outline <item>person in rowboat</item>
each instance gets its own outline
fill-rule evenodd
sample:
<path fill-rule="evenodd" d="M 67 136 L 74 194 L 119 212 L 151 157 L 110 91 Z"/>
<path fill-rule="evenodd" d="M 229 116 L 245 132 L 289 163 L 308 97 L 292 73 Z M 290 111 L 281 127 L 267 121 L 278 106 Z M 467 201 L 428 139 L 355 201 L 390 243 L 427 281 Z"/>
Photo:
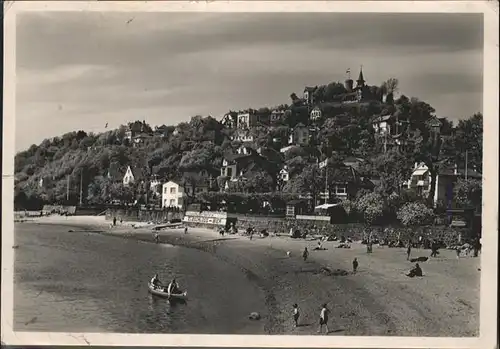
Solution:
<path fill-rule="evenodd" d="M 167 288 L 167 293 L 172 294 L 179 293 L 179 287 L 175 279 L 173 279 L 170 283 Z"/>
<path fill-rule="evenodd" d="M 151 282 L 151 283 L 154 287 L 158 287 L 162 284 L 161 283 L 158 277 L 158 274 L 155 274 L 153 278 L 152 278 L 150 282 Z"/>

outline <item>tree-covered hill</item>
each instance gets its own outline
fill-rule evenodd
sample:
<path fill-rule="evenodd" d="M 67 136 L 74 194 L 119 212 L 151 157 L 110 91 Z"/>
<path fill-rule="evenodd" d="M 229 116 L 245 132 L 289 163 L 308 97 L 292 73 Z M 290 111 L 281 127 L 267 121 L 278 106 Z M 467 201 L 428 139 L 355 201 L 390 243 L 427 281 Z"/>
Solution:
<path fill-rule="evenodd" d="M 372 99 L 357 103 L 346 103 L 342 98 L 351 98 L 343 84 L 335 83 L 314 88 L 314 103 L 292 94 L 290 105 L 284 104 L 274 108 L 265 107 L 254 109 L 260 119 L 268 119 L 273 110 L 284 110 L 284 118 L 272 124 L 261 124 L 247 131 L 254 136 L 254 140 L 244 144 L 256 152 L 253 162 L 246 169 L 243 181 L 226 186 L 227 179 L 220 176 L 223 159 L 236 152 L 243 143 L 235 140 L 235 130 L 226 128 L 216 118 L 196 116 L 175 126 L 152 126 L 143 121 L 136 121 L 107 132 L 96 134 L 79 131 L 48 139 L 15 155 L 15 199 L 17 208 L 34 208 L 43 203 L 77 203 L 81 197 L 85 203 L 93 204 L 108 202 L 113 199 L 129 199 L 149 193 L 149 183 L 154 178 L 164 181 L 172 179 L 188 181 L 209 180 L 213 189 L 225 188 L 229 191 L 264 192 L 280 191 L 297 194 L 319 191 L 325 179 L 318 169 L 318 161 L 330 158 L 330 182 L 345 176 L 343 161 L 349 157 L 363 158 L 364 162 L 355 172 L 362 178 L 378 178 L 376 191 L 388 196 L 397 191 L 403 181 L 408 179 L 415 162 L 425 162 L 434 178 L 444 168 L 453 164 L 463 167 L 466 149 L 469 167 L 480 171 L 482 164 L 482 114 L 477 114 L 454 125 L 447 119 L 436 116 L 433 108 L 425 102 L 404 96 L 394 99 L 394 92 L 397 88 L 397 80 L 390 79 L 381 86 L 366 86 Z M 390 115 L 398 132 L 392 135 L 390 141 L 398 146 L 387 150 L 387 141 L 380 138 L 373 126 L 375 120 Z M 288 144 L 288 136 L 297 125 L 305 125 L 310 132 L 308 144 L 292 147 L 284 153 L 280 150 Z M 139 178 L 136 184 L 126 188 L 120 183 L 129 165 Z M 286 183 L 280 182 L 279 171 L 284 168 L 289 172 L 290 178 Z M 311 111 L 315 108 L 321 111 L 321 117 L 311 121 Z M 439 120 L 439 136 L 434 133 L 431 120 Z"/>

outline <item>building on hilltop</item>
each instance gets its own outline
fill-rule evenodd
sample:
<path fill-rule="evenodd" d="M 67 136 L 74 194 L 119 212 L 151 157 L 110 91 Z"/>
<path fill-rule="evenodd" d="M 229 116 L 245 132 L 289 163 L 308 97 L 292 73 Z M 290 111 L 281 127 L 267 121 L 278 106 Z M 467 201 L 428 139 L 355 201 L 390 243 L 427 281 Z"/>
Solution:
<path fill-rule="evenodd" d="M 232 138 L 232 140 L 243 142 L 253 142 L 255 138 L 253 134 L 251 133 L 249 129 L 237 129 Z"/>
<path fill-rule="evenodd" d="M 270 123 L 273 124 L 279 123 L 284 121 L 285 117 L 285 111 L 283 110 L 273 110 L 270 115 Z"/>
<path fill-rule="evenodd" d="M 259 125 L 259 120 L 258 116 L 255 111 L 250 109 L 250 110 L 238 113 L 237 120 L 237 127 L 240 129 L 248 129 Z"/>
<path fill-rule="evenodd" d="M 323 114 L 322 109 L 318 106 L 316 106 L 311 110 L 310 115 L 310 120 L 314 122 L 320 120 Z"/>
<path fill-rule="evenodd" d="M 224 114 L 220 122 L 223 126 L 224 127 L 228 129 L 236 129 L 238 126 L 238 113 L 233 111 L 229 111 L 228 113 Z"/>
<path fill-rule="evenodd" d="M 354 82 L 349 75 L 345 82 L 346 93 L 334 96 L 334 101 L 339 102 L 344 104 L 349 103 L 360 103 L 374 101 L 382 102 L 382 95 L 373 91 L 366 83 L 363 72 L 361 67 L 358 78 L 356 81 L 356 86 L 354 86 Z"/>
<path fill-rule="evenodd" d="M 155 126 L 154 134 L 160 136 L 164 138 L 168 138 L 170 134 L 171 131 L 173 131 L 173 127 L 171 127 L 164 125 L 160 125 L 162 126 Z"/>
<path fill-rule="evenodd" d="M 126 186 L 143 181 L 146 179 L 147 175 L 146 176 L 146 171 L 140 168 L 132 168 L 131 166 L 127 166 L 127 168 L 122 181 L 123 185 Z"/>
<path fill-rule="evenodd" d="M 301 123 L 299 123 L 292 129 L 290 134 L 289 137 L 289 145 L 293 144 L 301 146 L 304 146 L 309 144 L 310 135 L 310 131 L 308 127 Z"/>
<path fill-rule="evenodd" d="M 139 145 L 144 143 L 146 140 L 151 138 L 151 135 L 150 135 L 146 133 L 141 133 L 132 137 L 132 142 L 133 146 L 139 146 Z"/>
<path fill-rule="evenodd" d="M 314 104 L 314 94 L 318 88 L 317 86 L 313 87 L 307 87 L 307 85 L 304 89 L 303 94 L 303 98 L 307 105 L 311 105 Z"/>

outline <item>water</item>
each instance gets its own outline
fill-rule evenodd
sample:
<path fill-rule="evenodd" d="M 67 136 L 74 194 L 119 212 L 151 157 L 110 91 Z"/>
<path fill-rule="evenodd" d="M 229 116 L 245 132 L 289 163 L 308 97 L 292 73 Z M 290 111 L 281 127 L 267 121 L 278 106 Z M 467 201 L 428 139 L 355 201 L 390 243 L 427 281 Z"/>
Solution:
<path fill-rule="evenodd" d="M 248 321 L 248 313 L 255 311 L 262 311 L 264 307 L 264 297 L 260 289 L 237 268 L 221 261 L 207 253 L 197 250 L 167 245 L 160 245 L 79 231 L 69 232 L 70 227 L 36 224 L 17 224 L 15 231 L 16 244 L 20 246 L 15 252 L 14 330 L 20 331 L 83 332 L 160 333 L 256 334 L 264 332 L 262 323 Z M 185 304 L 171 304 L 167 301 L 148 294 L 147 281 L 157 272 L 165 283 L 174 275 L 181 288 L 188 289 L 189 301 Z"/>

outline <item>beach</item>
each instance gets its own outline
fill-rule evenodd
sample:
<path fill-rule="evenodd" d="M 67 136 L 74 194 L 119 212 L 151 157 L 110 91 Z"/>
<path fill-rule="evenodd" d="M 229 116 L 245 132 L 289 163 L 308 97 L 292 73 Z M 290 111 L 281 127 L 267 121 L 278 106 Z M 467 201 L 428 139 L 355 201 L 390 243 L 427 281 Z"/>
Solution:
<path fill-rule="evenodd" d="M 190 299 L 205 296 L 189 290 L 196 289 L 194 282 L 209 282 L 208 277 L 205 281 L 201 278 L 214 273 L 239 281 L 219 286 L 235 288 L 227 297 L 231 305 L 223 311 L 230 317 L 239 312 L 233 320 L 240 319 L 238 333 L 259 334 L 317 334 L 321 304 L 326 303 L 331 312 L 329 325 L 330 335 L 425 336 L 477 336 L 479 332 L 479 302 L 480 258 L 465 257 L 457 259 L 454 251 L 442 250 L 439 256 L 420 263 L 424 274 L 423 278 L 409 278 L 404 275 L 414 264 L 406 260 L 406 249 L 374 246 L 371 254 L 366 254 L 366 246 L 355 242 L 350 249 L 335 248 L 339 242 L 323 242 L 325 250 L 315 251 L 318 242 L 286 237 L 261 237 L 254 235 L 253 239 L 239 235 L 221 235 L 216 231 L 191 227 L 185 235 L 183 228 L 158 230 L 161 245 L 186 247 L 192 255 L 203 254 L 203 262 L 194 261 L 198 275 L 186 286 Z M 96 236 L 119 237 L 135 242 L 142 241 L 146 247 L 154 240 L 152 225 L 126 222 L 113 227 L 102 217 L 66 217 L 52 216 L 25 220 L 15 226 L 31 225 L 63 227 L 74 234 L 85 234 L 87 240 Z M 200 324 L 192 333 L 226 333 L 234 329 L 224 326 Z M 298 328 L 293 328 L 292 307 L 293 303 L 298 303 L 301 315 Z M 430 255 L 430 251 L 413 249 L 412 258 Z M 249 320 L 247 314 L 252 311 L 260 312 L 261 320 Z M 171 255 L 168 249 L 155 252 L 157 259 Z M 352 274 L 352 260 L 356 257 L 359 263 L 358 273 Z M 128 245 L 127 258 L 134 258 L 136 247 Z M 307 261 L 303 261 L 301 254 L 305 246 L 311 252 Z M 171 328 L 164 331 L 189 333 L 190 327 L 177 331 Z M 214 319 L 206 318 L 205 323 L 212 323 Z M 186 258 L 185 267 L 192 268 Z M 121 297 L 120 302 L 127 302 L 126 297 Z M 147 325 L 140 329 L 148 333 Z M 199 288 L 207 289 L 208 283 Z M 183 274 L 181 268 L 175 272 Z M 24 248 L 21 244 L 17 253 Z"/>

